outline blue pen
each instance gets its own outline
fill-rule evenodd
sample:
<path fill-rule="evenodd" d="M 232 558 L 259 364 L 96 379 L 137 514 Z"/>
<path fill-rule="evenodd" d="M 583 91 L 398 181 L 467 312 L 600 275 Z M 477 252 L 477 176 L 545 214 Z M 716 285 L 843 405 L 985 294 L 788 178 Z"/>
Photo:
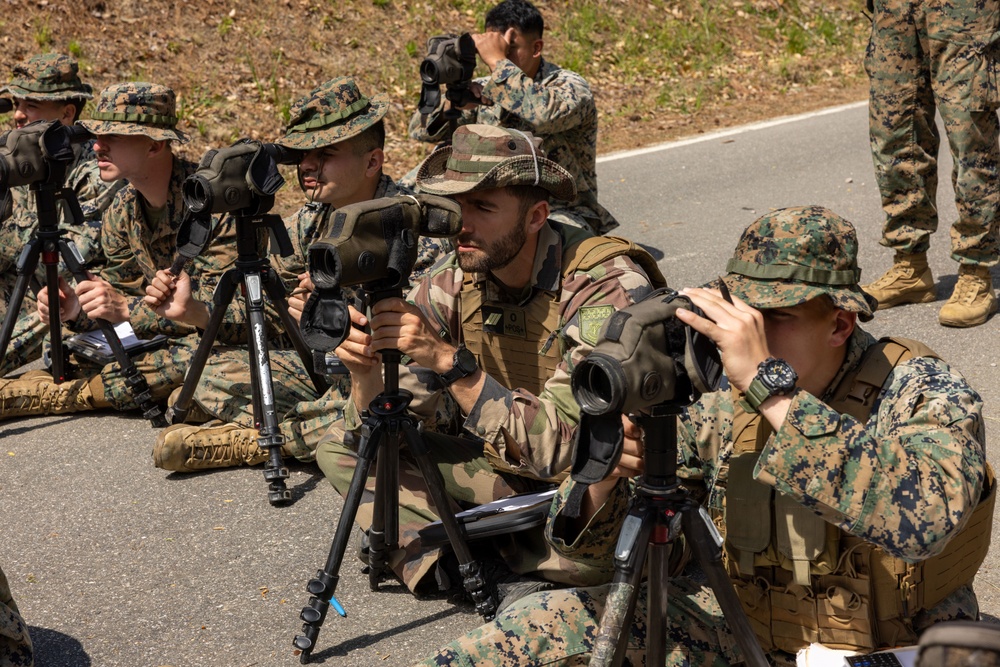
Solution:
<path fill-rule="evenodd" d="M 343 607 L 339 601 L 335 596 L 331 596 L 330 603 L 336 612 L 341 616 L 346 618 L 346 612 Z"/>

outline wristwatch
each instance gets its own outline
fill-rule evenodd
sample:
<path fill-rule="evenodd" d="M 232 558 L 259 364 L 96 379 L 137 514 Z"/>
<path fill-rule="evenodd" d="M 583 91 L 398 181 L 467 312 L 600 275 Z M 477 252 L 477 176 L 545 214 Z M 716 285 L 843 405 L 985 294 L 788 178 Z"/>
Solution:
<path fill-rule="evenodd" d="M 456 350 L 453 357 L 453 367 L 445 373 L 437 375 L 444 387 L 448 387 L 456 381 L 471 375 L 477 370 L 478 366 L 475 355 L 471 351 L 467 349 L 464 343 L 461 343 Z"/>
<path fill-rule="evenodd" d="M 757 412 L 761 404 L 771 396 L 786 395 L 792 392 L 795 388 L 798 377 L 795 371 L 785 360 L 770 357 L 759 364 L 757 374 L 750 383 L 745 394 L 745 402 L 752 412 Z"/>

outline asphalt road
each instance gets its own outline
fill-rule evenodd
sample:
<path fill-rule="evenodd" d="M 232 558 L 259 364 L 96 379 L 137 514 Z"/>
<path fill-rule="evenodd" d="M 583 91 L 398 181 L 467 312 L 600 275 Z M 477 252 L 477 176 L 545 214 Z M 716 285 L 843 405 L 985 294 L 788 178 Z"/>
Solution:
<path fill-rule="evenodd" d="M 0 505 L 4 513 L 0 560 L 31 630 L 40 667 L 127 666 L 261 666 L 298 664 L 290 642 L 299 629 L 298 612 L 307 600 L 304 584 L 324 563 L 342 504 L 314 466 L 293 464 L 289 484 L 296 502 L 282 509 L 269 506 L 260 467 L 191 475 L 167 474 L 152 467 L 150 452 L 155 432 L 141 418 L 102 414 L 18 420 L 0 424 Z M 618 233 L 641 241 L 662 254 L 660 265 L 673 286 L 701 284 L 722 272 L 742 228 L 771 208 L 807 204 L 824 204 L 857 224 L 862 241 L 861 264 L 869 280 L 891 264 L 890 252 L 878 245 L 881 215 L 868 149 L 865 105 L 854 105 L 822 113 L 704 136 L 642 152 L 607 156 L 598 164 L 602 202 L 624 223 Z M 328 617 L 313 657 L 317 663 L 332 665 L 407 665 L 480 622 L 470 607 L 440 599 L 416 600 L 399 587 L 386 586 L 373 594 L 352 556 L 348 556 L 337 592 L 348 618 Z M 998 386 L 996 367 L 998 318 L 973 330 L 947 330 L 937 325 L 937 304 L 926 304 L 881 312 L 868 328 L 877 335 L 891 333 L 923 340 L 956 365 L 985 397 L 988 435 L 996 435 Z M 985 612 L 1000 616 L 1000 582 L 993 552 L 976 582 Z M 935 236 L 931 262 L 945 298 L 956 277 L 945 231 Z M 939 197 L 943 228 L 956 217 L 948 177 L 944 177 Z M 951 165 L 945 156 L 940 165 L 946 174 Z"/>

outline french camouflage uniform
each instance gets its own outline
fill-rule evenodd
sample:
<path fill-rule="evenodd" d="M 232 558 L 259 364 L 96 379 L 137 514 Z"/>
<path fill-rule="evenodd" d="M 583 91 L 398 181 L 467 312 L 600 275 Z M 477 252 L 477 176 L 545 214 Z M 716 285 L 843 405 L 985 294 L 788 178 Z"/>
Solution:
<path fill-rule="evenodd" d="M 870 137 L 877 180 L 886 217 L 881 243 L 904 255 L 925 253 L 939 221 L 936 202 L 939 135 L 935 120 L 935 107 L 943 120 L 954 163 L 952 176 L 959 215 L 951 230 L 952 258 L 964 265 L 994 266 L 1000 256 L 996 227 L 1000 193 L 1000 129 L 996 113 L 1000 98 L 997 81 L 1000 27 L 1000 3 L 995 0 L 960 0 L 944 3 L 927 0 L 874 0 L 872 31 L 864 62 L 870 81 Z"/>
<path fill-rule="evenodd" d="M 846 344 L 844 364 L 821 397 L 796 388 L 785 422 L 775 431 L 761 418 L 745 411 L 741 395 L 729 387 L 704 395 L 679 418 L 678 477 L 695 498 L 702 501 L 726 540 L 723 561 L 759 641 L 774 664 L 794 664 L 794 652 L 813 643 L 860 651 L 915 643 L 920 631 L 939 620 L 977 617 L 978 605 L 970 581 L 986 552 L 995 491 L 985 459 L 981 398 L 951 366 L 915 341 L 879 342 L 858 327 Z M 620 479 L 606 502 L 577 534 L 563 520 L 576 482 L 570 479 L 560 488 L 551 511 L 546 535 L 559 553 L 577 560 L 591 587 L 539 593 L 520 599 L 491 622 L 450 644 L 420 665 L 476 665 L 480 667 L 587 664 L 611 587 L 605 583 L 613 576 L 612 552 L 632 495 L 631 481 Z M 857 243 L 849 224 L 821 208 L 770 213 L 745 231 L 725 281 L 732 293 L 756 307 L 788 307 L 825 292 L 837 306 L 870 320 L 872 306 L 857 288 L 854 258 Z M 670 580 L 667 620 L 667 665 L 731 665 L 743 659 L 702 569 L 692 562 Z M 627 655 L 632 665 L 645 665 L 646 585 L 642 586 Z M 864 384 L 876 364 L 881 364 L 879 387 Z M 816 549 L 804 561 L 796 538 Z M 894 349 L 900 355 L 883 364 L 877 353 Z M 818 270 L 813 283 L 803 282 L 805 272 Z"/>
<path fill-rule="evenodd" d="M 614 217 L 599 203 L 596 170 L 598 112 L 589 85 L 583 77 L 543 59 L 535 78 L 530 78 L 510 60 L 504 59 L 498 62 L 491 76 L 474 80 L 483 86 L 482 98 L 491 102 L 463 112 L 456 125 L 477 123 L 522 130 L 542 138 L 542 147 L 547 157 L 569 171 L 575 179 L 577 195 L 570 201 L 552 199 L 552 219 L 586 227 L 598 234 L 605 234 L 620 226 Z M 418 112 L 410 119 L 409 132 L 412 139 L 432 143 L 450 141 L 455 126 L 443 119 L 443 97 L 441 105 L 425 118 Z"/>
<path fill-rule="evenodd" d="M 570 392 L 570 372 L 596 345 L 598 328 L 611 313 L 647 295 L 651 280 L 630 256 L 615 252 L 588 266 L 574 251 L 593 241 L 615 244 L 627 242 L 596 238 L 581 228 L 550 221 L 540 229 L 530 283 L 518 294 L 511 294 L 489 274 L 466 274 L 459 266 L 456 252 L 448 255 L 409 293 L 407 300 L 417 306 L 450 344 L 466 343 L 485 373 L 485 384 L 474 410 L 463 416 L 435 374 L 413 367 L 400 368 L 399 387 L 415 394 L 410 410 L 422 420 L 432 459 L 442 472 L 447 493 L 463 509 L 512 494 L 535 490 L 562 479 L 569 467 L 579 409 Z M 572 176 L 549 160 L 532 156 L 525 137 L 492 126 L 465 125 L 456 132 L 453 144 L 428 156 L 418 171 L 418 187 L 429 194 L 450 195 L 474 189 L 528 183 L 539 173 L 536 183 L 554 195 L 572 196 Z M 423 547 L 417 530 L 438 518 L 416 462 L 405 448 L 400 454 L 399 549 L 390 555 L 389 565 L 413 592 L 439 559 L 440 549 Z M 343 422 L 334 425 L 317 452 L 317 462 L 339 493 L 346 494 L 355 467 L 358 436 L 362 421 L 352 401 L 347 402 Z M 534 573 L 555 581 L 574 582 L 575 566 L 551 554 L 539 535 L 527 531 L 496 547 L 512 571 L 521 574 Z M 372 521 L 371 493 L 364 496 L 356 521 L 366 530 Z M 510 460 L 507 442 L 516 442 L 522 453 L 521 460 Z M 463 166 L 475 162 L 483 165 L 474 173 L 462 172 Z M 368 480 L 368 491 L 374 490 L 374 471 Z"/>
<path fill-rule="evenodd" d="M 59 207 L 59 228 L 65 232 L 64 238 L 76 247 L 88 269 L 94 271 L 100 267 L 103 257 L 100 248 L 101 217 L 122 184 L 106 184 L 100 178 L 92 141 L 73 145 L 74 160 L 66 167 L 65 186 L 75 194 L 83 213 L 83 220 L 71 220 L 66 206 Z M 77 63 L 67 56 L 46 54 L 33 57 L 15 67 L 12 81 L 0 91 L 21 99 L 69 102 L 73 100 L 83 101 L 92 98 L 90 86 L 79 81 Z M 15 286 L 17 260 L 38 226 L 35 196 L 26 185 L 11 188 L 12 216 L 0 223 L 0 311 L 5 314 Z M 0 376 L 40 357 L 49 325 L 38 320 L 34 292 L 29 289 L 25 294 L 5 357 L 0 364 Z M 40 261 L 34 275 L 41 286 L 45 284 L 45 267 Z M 63 268 L 61 275 L 71 282 L 72 276 Z"/>
<path fill-rule="evenodd" d="M 0 569 L 0 667 L 30 667 L 34 664 L 33 655 L 33 649 L 27 626 L 20 614 L 17 606 L 11 594 L 10 588 L 4 573 Z"/>

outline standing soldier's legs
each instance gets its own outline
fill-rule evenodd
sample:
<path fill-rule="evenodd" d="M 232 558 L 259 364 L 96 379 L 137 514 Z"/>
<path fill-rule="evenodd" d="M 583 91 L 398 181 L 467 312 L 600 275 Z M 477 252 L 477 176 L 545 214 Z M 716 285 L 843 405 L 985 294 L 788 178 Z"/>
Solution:
<path fill-rule="evenodd" d="M 498 474 L 484 458 L 482 445 L 469 440 L 432 433 L 424 433 L 432 461 L 443 474 L 446 494 L 459 503 L 450 509 L 456 511 L 517 493 L 533 490 L 534 484 L 530 479 Z M 389 555 L 389 566 L 411 591 L 415 592 L 422 579 L 432 571 L 441 554 L 441 548 L 430 549 L 422 545 L 418 531 L 429 523 L 439 519 L 418 466 L 406 446 L 400 449 L 399 470 L 399 549 Z M 346 445 L 342 429 L 333 428 L 316 451 L 316 459 L 325 476 L 342 496 L 347 494 L 357 461 L 356 445 Z M 368 531 L 372 522 L 376 465 L 371 467 L 355 522 L 364 530 Z"/>
<path fill-rule="evenodd" d="M 922 0 L 875 0 L 872 31 L 865 58 L 865 65 L 870 81 L 869 117 L 870 140 L 876 177 L 886 217 L 881 244 L 895 250 L 894 267 L 864 289 L 878 299 L 880 309 L 904 303 L 934 301 L 933 278 L 926 259 L 931 234 L 936 230 L 938 221 L 935 197 L 937 186 L 936 157 L 940 141 L 934 118 L 935 107 L 931 84 L 924 10 Z"/>
<path fill-rule="evenodd" d="M 951 228 L 952 258 L 960 263 L 958 280 L 951 297 L 940 311 L 940 323 L 951 326 L 967 327 L 983 324 L 998 307 L 988 268 L 997 264 L 1000 251 L 997 235 L 997 213 L 1000 206 L 1000 129 L 996 113 L 1000 95 L 997 89 L 996 76 L 998 72 L 996 34 L 1000 24 L 1000 0 L 957 0 L 943 5 L 928 19 L 931 50 L 931 67 L 935 93 L 948 138 L 954 165 L 952 176 L 959 218 Z"/>

